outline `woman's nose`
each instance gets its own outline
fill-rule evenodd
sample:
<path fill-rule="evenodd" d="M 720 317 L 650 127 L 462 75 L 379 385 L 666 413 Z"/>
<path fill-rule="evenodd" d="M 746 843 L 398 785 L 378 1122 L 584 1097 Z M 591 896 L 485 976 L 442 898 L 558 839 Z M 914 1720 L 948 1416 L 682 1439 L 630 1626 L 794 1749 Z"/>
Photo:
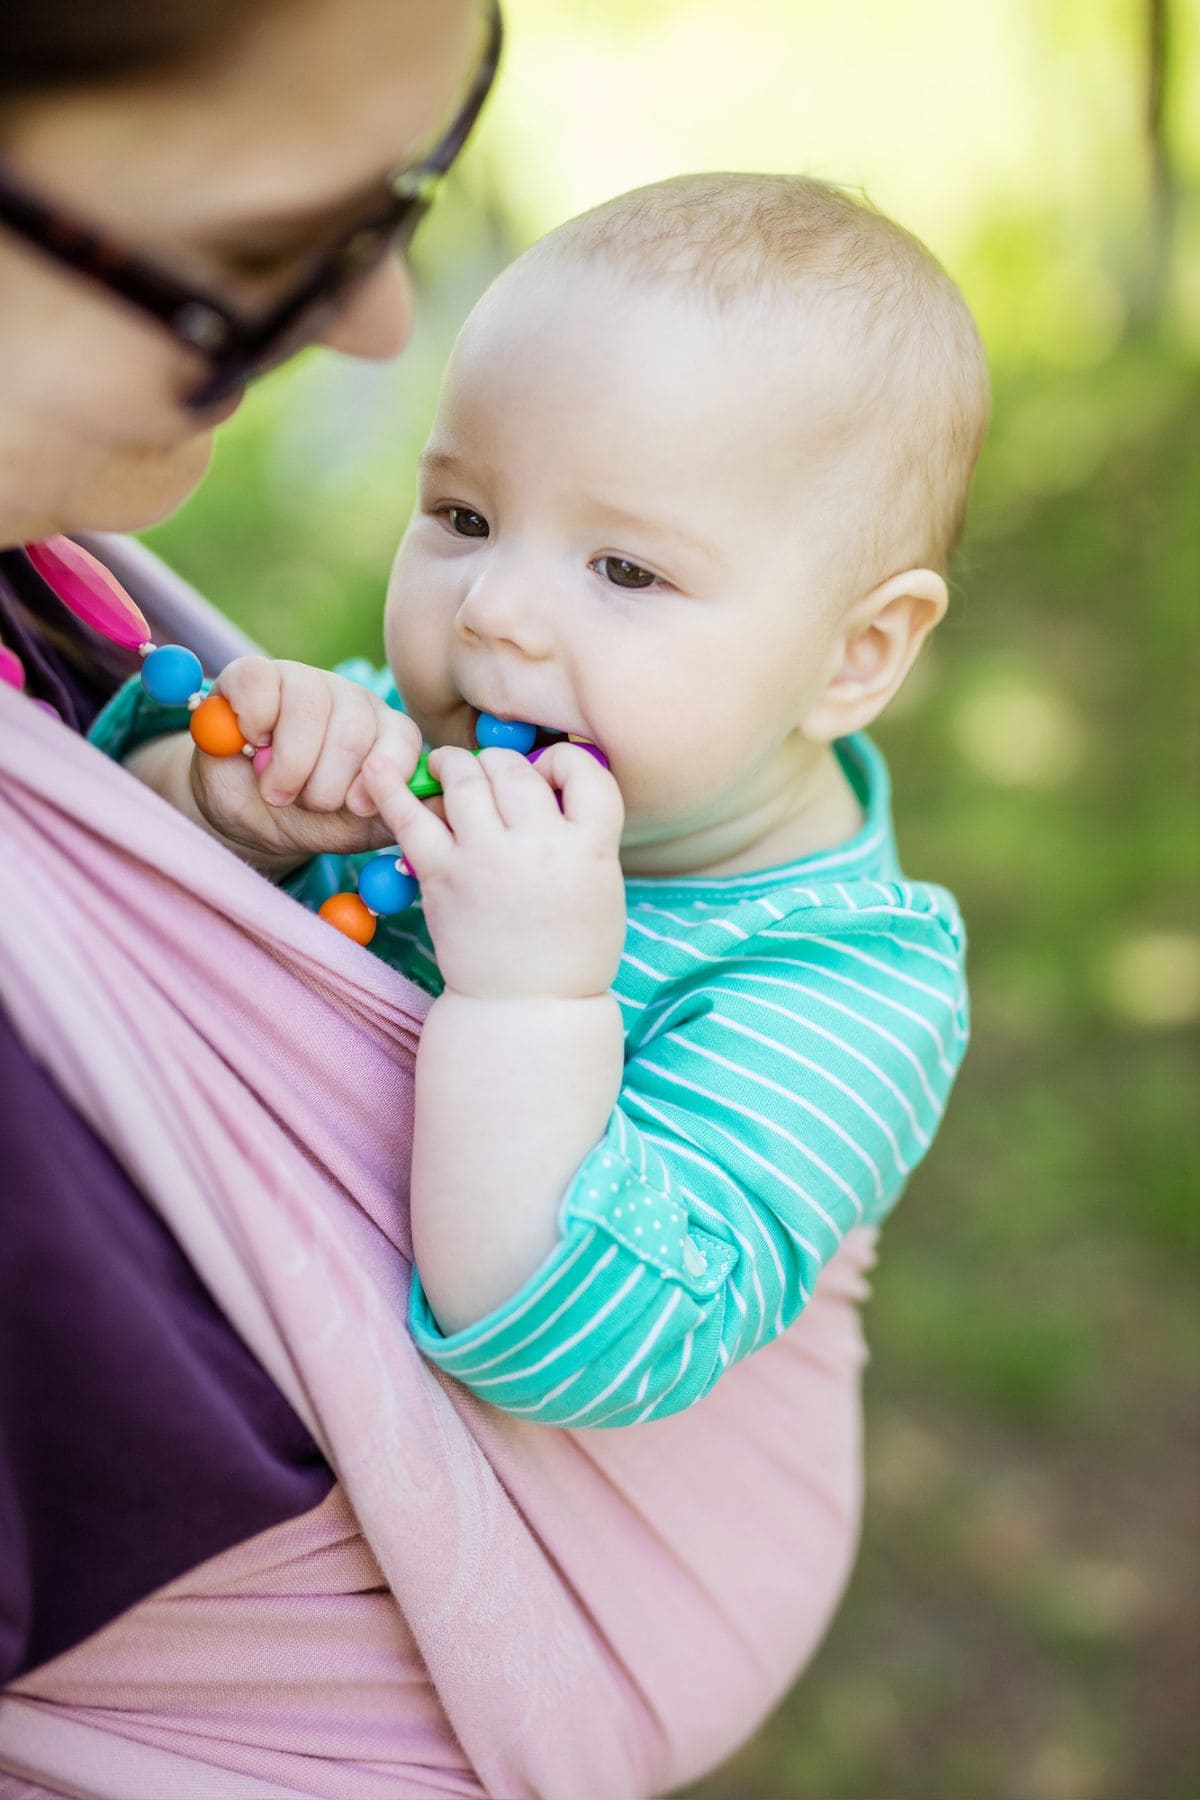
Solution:
<path fill-rule="evenodd" d="M 543 660 L 552 654 L 553 642 L 549 612 L 543 601 L 540 581 L 518 572 L 494 567 L 485 571 L 474 581 L 459 608 L 455 621 L 456 634 L 465 642 L 506 643 L 528 659 Z"/>
<path fill-rule="evenodd" d="M 322 344 L 347 354 L 371 360 L 385 360 L 399 353 L 408 342 L 413 326 L 414 303 L 410 276 L 404 262 L 396 257 L 388 257 L 352 294 L 320 337 Z"/>

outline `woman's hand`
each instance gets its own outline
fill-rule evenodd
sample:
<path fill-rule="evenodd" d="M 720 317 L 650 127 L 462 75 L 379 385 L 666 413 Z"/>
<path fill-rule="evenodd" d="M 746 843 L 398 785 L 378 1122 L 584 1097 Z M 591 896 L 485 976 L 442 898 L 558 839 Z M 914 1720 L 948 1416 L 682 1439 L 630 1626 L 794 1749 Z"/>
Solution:
<path fill-rule="evenodd" d="M 624 885 L 617 854 L 625 810 L 615 780 L 584 748 L 559 742 L 543 753 L 535 767 L 514 751 L 489 748 L 476 755 L 449 745 L 430 753 L 430 770 L 442 784 L 444 820 L 414 799 L 407 787 L 406 764 L 382 747 L 365 761 L 362 781 L 393 841 L 398 842 L 421 885 L 422 902 L 447 992 L 482 999 L 572 999 L 603 995 L 616 975 L 625 933 Z"/>
<path fill-rule="evenodd" d="M 376 811 L 360 773 L 365 758 L 378 752 L 405 783 L 416 767 L 422 746 L 417 725 L 359 684 L 307 665 L 255 656 L 238 658 L 223 670 L 213 689 L 227 697 L 248 744 L 271 747 L 270 758 L 260 758 L 257 772 L 248 756 L 214 757 L 194 749 L 189 735 L 149 742 L 128 758 L 130 769 L 238 854 L 266 872 L 278 875 L 316 853 L 344 854 L 383 847 L 395 841 Z"/>

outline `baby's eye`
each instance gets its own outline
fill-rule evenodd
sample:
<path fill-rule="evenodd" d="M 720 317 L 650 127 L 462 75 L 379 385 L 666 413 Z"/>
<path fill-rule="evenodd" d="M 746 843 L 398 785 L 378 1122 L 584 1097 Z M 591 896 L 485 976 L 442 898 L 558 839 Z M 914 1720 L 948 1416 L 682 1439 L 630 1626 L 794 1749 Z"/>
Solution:
<path fill-rule="evenodd" d="M 610 555 L 599 558 L 592 566 L 614 585 L 626 589 L 639 589 L 650 587 L 658 578 L 652 573 L 631 560 Z"/>
<path fill-rule="evenodd" d="M 485 518 L 473 510 L 453 506 L 446 509 L 446 515 L 454 532 L 459 535 L 470 538 L 486 538 L 489 534 L 489 527 Z"/>

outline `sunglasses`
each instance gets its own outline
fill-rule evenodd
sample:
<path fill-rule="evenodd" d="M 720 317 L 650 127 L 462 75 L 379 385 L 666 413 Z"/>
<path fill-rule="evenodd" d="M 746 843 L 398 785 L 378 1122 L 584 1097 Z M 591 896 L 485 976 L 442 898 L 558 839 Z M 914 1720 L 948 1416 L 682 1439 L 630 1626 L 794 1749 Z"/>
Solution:
<path fill-rule="evenodd" d="M 277 366 L 320 335 L 356 288 L 391 252 L 404 256 L 444 177 L 465 144 L 493 84 L 501 50 L 502 24 L 496 0 L 489 0 L 487 45 L 456 118 L 431 152 L 414 165 L 389 175 L 380 207 L 344 234 L 321 258 L 301 283 L 263 318 L 251 320 L 209 293 L 184 284 L 131 250 L 30 195 L 0 169 L 0 223 L 57 261 L 84 275 L 159 322 L 176 341 L 204 356 L 209 366 L 205 378 L 185 402 L 190 411 L 206 411 L 256 377 Z"/>

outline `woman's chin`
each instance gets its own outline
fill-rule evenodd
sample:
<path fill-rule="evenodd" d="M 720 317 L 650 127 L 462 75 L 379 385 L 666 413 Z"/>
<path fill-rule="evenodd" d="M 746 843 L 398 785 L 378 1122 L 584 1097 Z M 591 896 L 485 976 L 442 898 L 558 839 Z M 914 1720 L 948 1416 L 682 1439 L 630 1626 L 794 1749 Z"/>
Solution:
<path fill-rule="evenodd" d="M 213 432 L 204 430 L 168 450 L 157 449 L 147 451 L 123 450 L 93 468 L 67 505 L 70 522 L 59 527 L 63 530 L 133 531 L 152 526 L 175 511 L 197 487 L 207 471 L 213 454 Z"/>

